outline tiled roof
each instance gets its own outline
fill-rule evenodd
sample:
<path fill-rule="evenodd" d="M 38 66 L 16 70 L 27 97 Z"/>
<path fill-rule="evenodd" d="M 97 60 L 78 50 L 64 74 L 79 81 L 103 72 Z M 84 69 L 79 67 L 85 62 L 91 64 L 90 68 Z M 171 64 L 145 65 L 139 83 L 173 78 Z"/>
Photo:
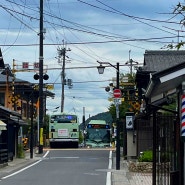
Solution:
<path fill-rule="evenodd" d="M 146 50 L 144 56 L 144 64 L 142 68 L 142 71 L 157 72 L 161 71 L 168 68 L 175 66 L 181 63 L 185 62 L 185 51 L 183 50 L 181 51 L 177 50 L 173 51 L 155 50 Z"/>
<path fill-rule="evenodd" d="M 5 84 L 7 81 L 7 75 L 0 74 L 0 84 Z M 18 83 L 29 83 L 29 82 L 21 79 L 15 78 L 15 82 Z M 9 76 L 8 79 L 9 82 L 12 82 L 12 76 Z"/>

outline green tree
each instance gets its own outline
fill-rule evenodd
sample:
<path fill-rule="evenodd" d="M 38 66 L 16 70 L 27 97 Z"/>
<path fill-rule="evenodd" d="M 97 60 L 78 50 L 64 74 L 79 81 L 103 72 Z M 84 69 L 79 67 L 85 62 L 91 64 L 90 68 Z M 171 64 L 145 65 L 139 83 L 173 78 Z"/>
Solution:
<path fill-rule="evenodd" d="M 179 25 L 183 26 L 180 28 L 183 29 L 185 25 L 185 5 L 184 5 L 179 2 L 175 7 L 172 13 L 173 14 L 175 15 L 171 18 L 171 19 L 175 17 L 175 19 L 178 15 L 179 16 L 181 17 L 179 23 Z M 182 40 L 177 43 L 178 44 L 171 43 L 166 46 L 165 47 L 169 49 L 175 49 L 179 50 L 181 48 L 185 45 L 185 41 L 182 41 Z"/>
<path fill-rule="evenodd" d="M 178 100 L 178 97 L 176 93 L 175 95 L 174 95 L 170 97 L 169 96 L 169 101 L 165 104 L 167 105 L 163 105 L 162 107 L 168 110 L 177 111 L 178 103 L 177 104 Z M 163 111 L 163 114 L 166 115 L 172 114 L 173 113 L 169 113 L 169 111 Z"/>
<path fill-rule="evenodd" d="M 124 118 L 125 117 L 125 113 L 129 111 L 128 106 L 129 108 L 128 102 L 121 102 L 123 103 L 119 106 L 119 110 L 120 114 L 119 113 L 120 118 Z M 114 104 L 111 104 L 109 108 L 108 109 L 110 113 L 112 116 L 114 123 L 116 120 L 116 108 Z"/>
<path fill-rule="evenodd" d="M 83 143 L 84 138 L 83 135 L 83 131 L 80 131 L 79 134 L 79 143 Z"/>
<path fill-rule="evenodd" d="M 128 90 L 127 89 L 132 87 L 133 89 L 135 85 L 134 81 L 135 83 L 135 73 L 132 74 L 132 75 L 129 73 L 125 74 L 120 74 L 120 89 L 124 89 Z M 126 100 L 124 102 L 123 100 L 120 106 L 119 105 L 119 110 L 120 114 L 119 115 L 120 119 L 123 119 L 125 116 L 126 112 L 130 112 L 129 107 L 130 109 L 130 102 Z M 114 104 L 115 103 L 111 103 L 108 109 L 110 113 L 112 116 L 114 123 L 116 120 L 116 108 Z M 128 77 L 128 83 L 130 83 L 132 84 L 128 86 L 124 86 L 124 83 L 122 83 L 123 79 L 123 78 L 127 77 Z"/>

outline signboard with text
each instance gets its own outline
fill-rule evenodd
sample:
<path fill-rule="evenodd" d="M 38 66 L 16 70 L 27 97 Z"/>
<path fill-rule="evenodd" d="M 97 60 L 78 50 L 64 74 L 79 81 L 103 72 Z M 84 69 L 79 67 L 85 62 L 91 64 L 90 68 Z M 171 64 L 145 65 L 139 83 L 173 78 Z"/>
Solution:
<path fill-rule="evenodd" d="M 68 137 L 68 129 L 58 129 L 58 136 L 64 137 Z"/>
<path fill-rule="evenodd" d="M 133 129 L 134 127 L 134 113 L 132 112 L 126 112 L 126 129 Z"/>

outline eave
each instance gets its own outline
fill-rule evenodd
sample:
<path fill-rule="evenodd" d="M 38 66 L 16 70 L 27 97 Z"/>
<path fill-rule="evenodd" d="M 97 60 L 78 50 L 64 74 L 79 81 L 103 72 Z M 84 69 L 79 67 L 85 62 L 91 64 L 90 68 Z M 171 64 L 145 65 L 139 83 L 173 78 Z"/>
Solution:
<path fill-rule="evenodd" d="M 176 91 L 181 85 L 184 80 L 185 82 L 185 62 L 180 64 L 179 64 L 170 68 L 166 69 L 162 71 L 151 74 L 152 76 L 146 90 L 145 97 L 150 101 L 148 102 L 152 103 L 152 99 L 156 99 L 153 97 L 159 97 L 159 99 L 164 98 L 164 97 L 173 93 L 175 93 L 175 89 Z"/>

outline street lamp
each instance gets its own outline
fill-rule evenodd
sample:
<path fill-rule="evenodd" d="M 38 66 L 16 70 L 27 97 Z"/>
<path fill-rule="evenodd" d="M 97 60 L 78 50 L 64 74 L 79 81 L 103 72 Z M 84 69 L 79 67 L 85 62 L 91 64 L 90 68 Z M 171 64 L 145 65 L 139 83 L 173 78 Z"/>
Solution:
<path fill-rule="evenodd" d="M 101 63 L 100 62 L 100 66 L 97 67 L 99 74 L 103 74 L 104 72 L 105 67 L 101 65 L 103 64 Z"/>
<path fill-rule="evenodd" d="M 120 168 L 120 131 L 119 116 L 119 105 L 120 104 L 116 103 L 116 124 L 117 128 L 116 143 L 116 170 L 119 170 Z M 103 74 L 104 72 L 105 66 L 102 66 L 102 64 L 108 64 L 116 69 L 116 89 L 119 89 L 119 64 L 118 62 L 116 66 L 115 66 L 108 62 L 102 62 L 96 61 L 101 65 L 97 67 L 99 74 Z"/>

